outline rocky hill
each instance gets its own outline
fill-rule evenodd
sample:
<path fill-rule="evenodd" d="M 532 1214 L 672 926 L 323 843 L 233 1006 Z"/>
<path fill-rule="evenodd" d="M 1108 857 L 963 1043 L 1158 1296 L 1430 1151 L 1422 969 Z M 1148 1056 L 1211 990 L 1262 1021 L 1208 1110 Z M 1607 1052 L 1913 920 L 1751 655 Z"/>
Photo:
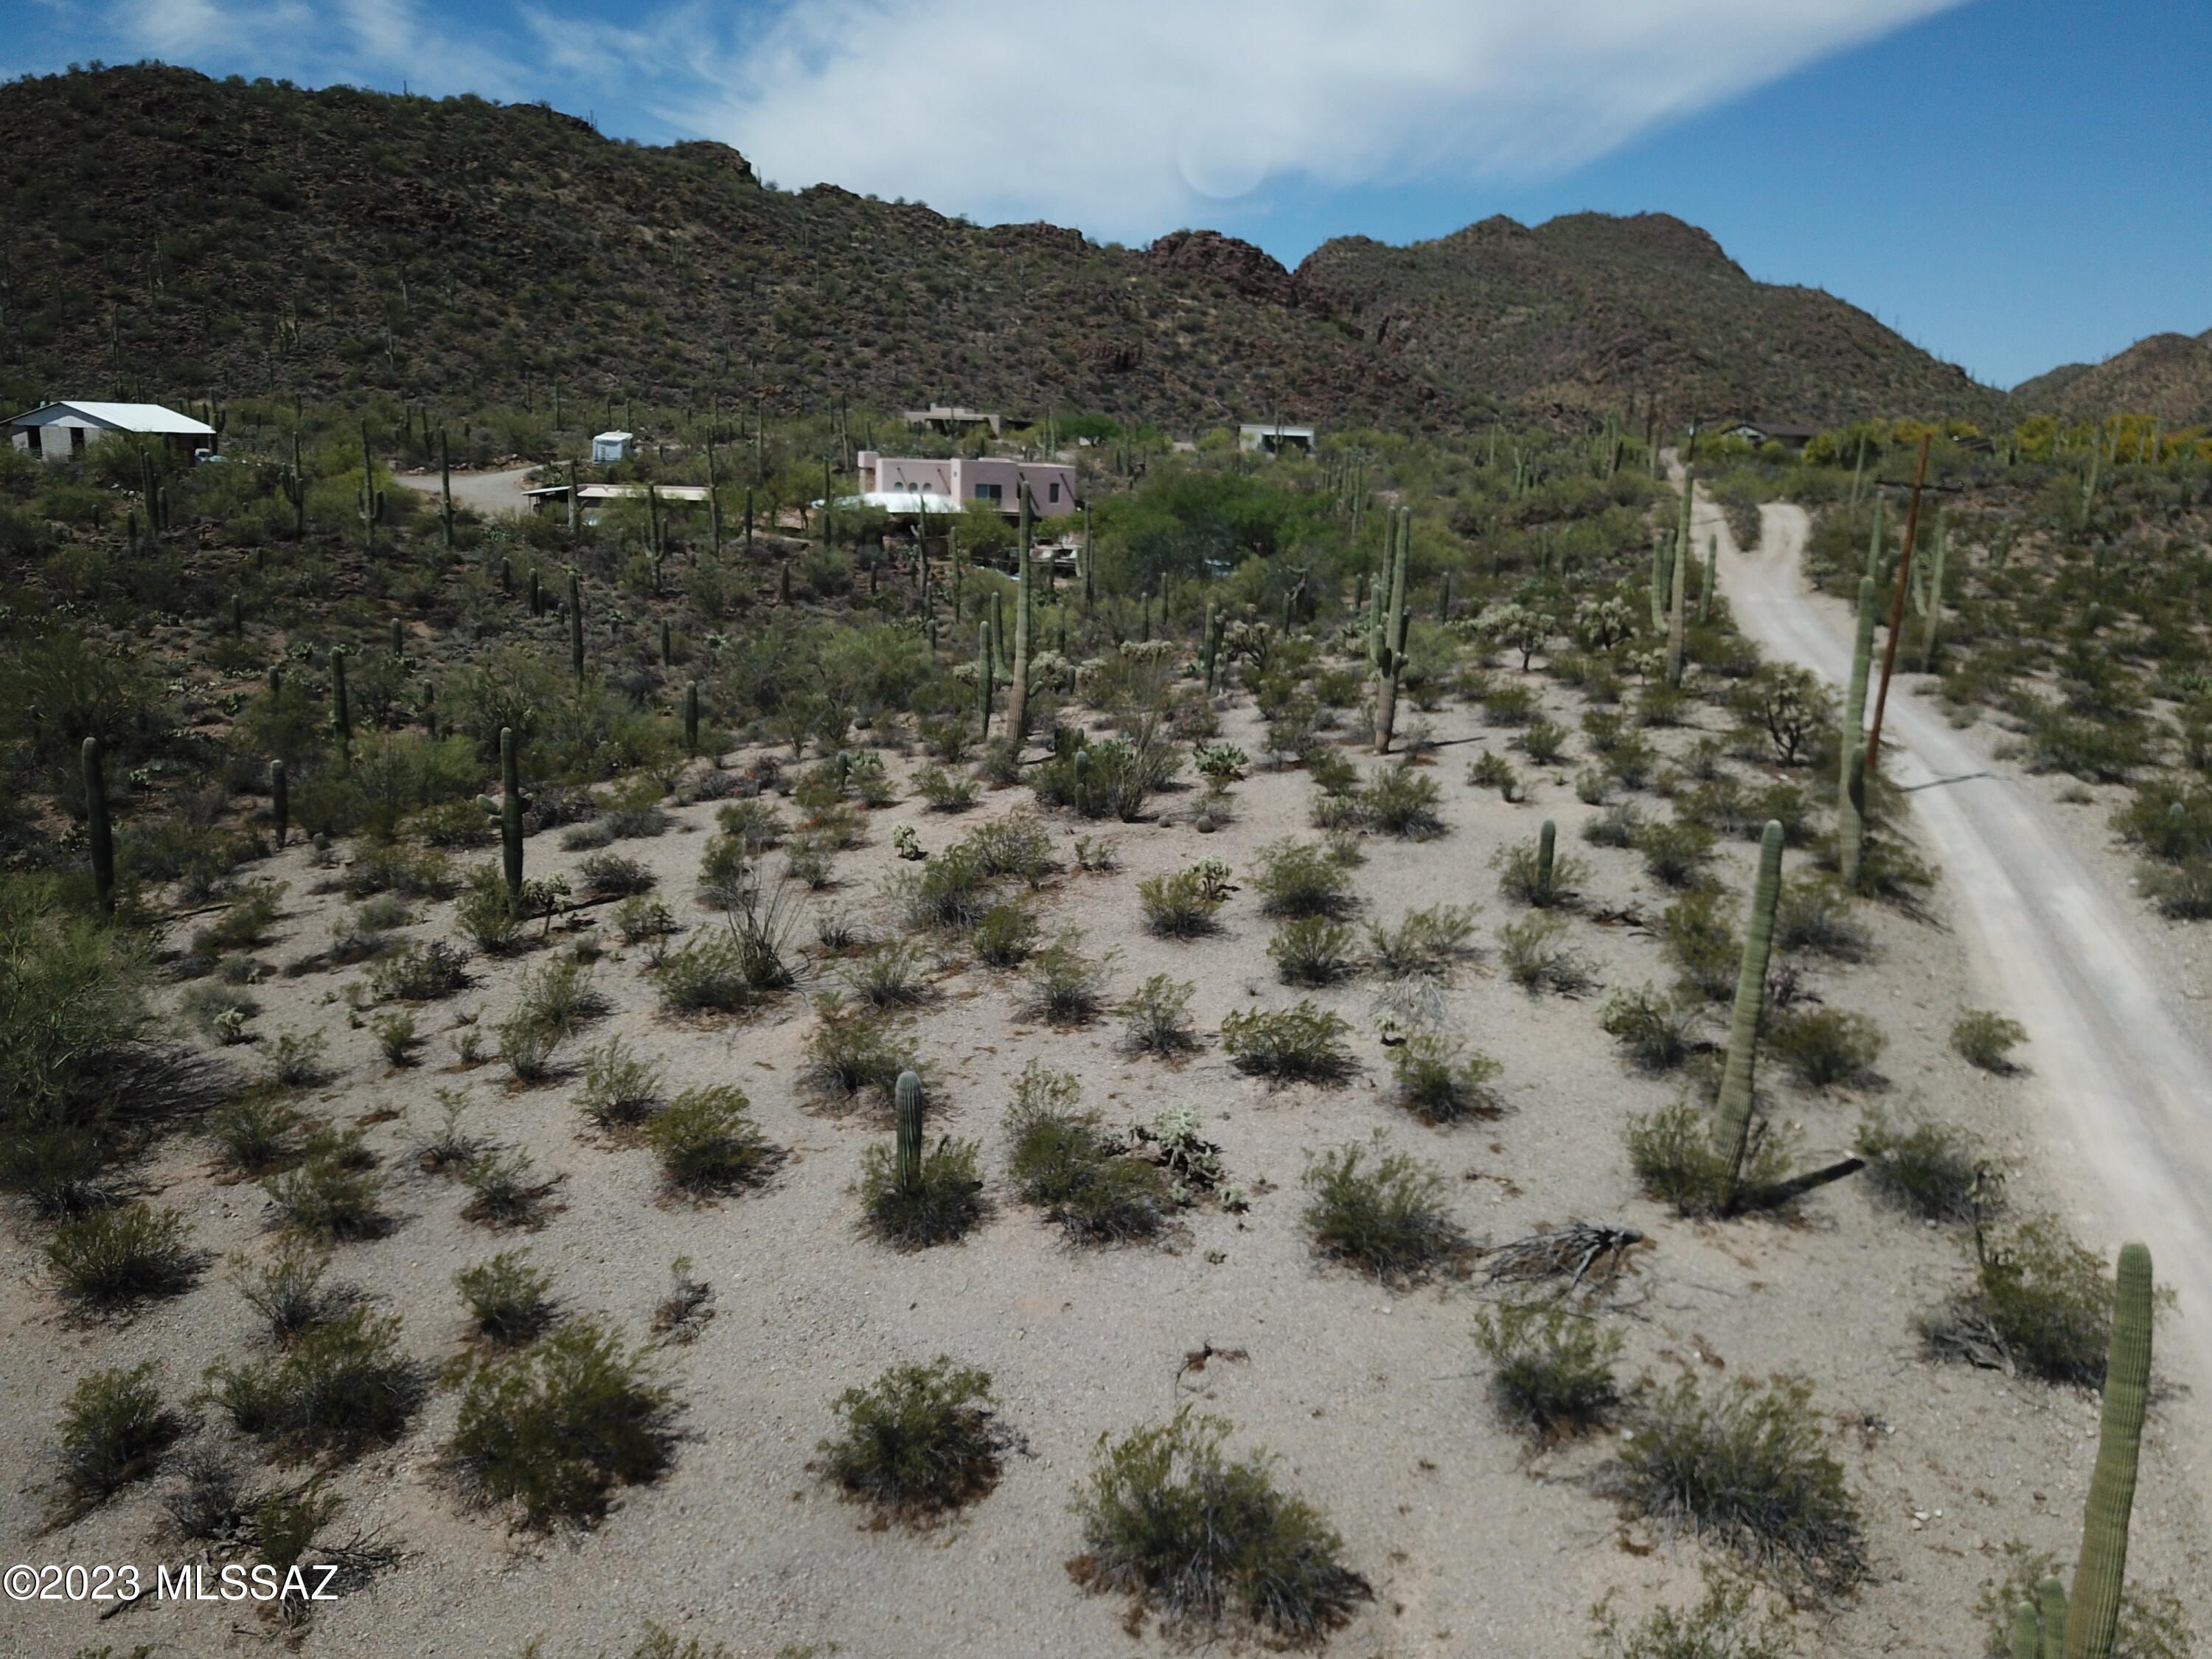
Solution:
<path fill-rule="evenodd" d="M 2013 396 L 2029 411 L 2080 418 L 2124 413 L 2154 415 L 2171 428 L 2212 423 L 2212 330 L 2195 337 L 2172 331 L 2150 336 L 2101 363 L 2064 365 L 2014 387 Z"/>
<path fill-rule="evenodd" d="M 1511 411 L 1737 411 L 1829 422 L 1871 412 L 1990 414 L 2006 401 L 1829 295 L 1753 283 L 1703 233 L 1664 216 L 1575 216 L 1530 229 L 1498 218 L 1410 248 L 1351 239 L 1327 244 L 1292 273 L 1257 248 L 1209 231 L 1182 232 L 1135 252 L 1046 224 L 985 227 L 822 185 L 794 193 L 766 186 L 736 151 L 704 141 L 653 148 L 613 141 L 550 108 L 212 80 L 188 70 L 143 64 L 0 85 L 0 121 L 15 139 L 0 161 L 0 222 L 9 227 L 0 278 L 0 387 L 12 396 L 386 392 L 410 399 L 515 399 L 558 381 L 572 398 L 762 398 L 775 410 L 944 398 L 1019 412 L 1081 408 L 1186 426 L 1281 413 L 1328 421 L 1460 427 Z"/>

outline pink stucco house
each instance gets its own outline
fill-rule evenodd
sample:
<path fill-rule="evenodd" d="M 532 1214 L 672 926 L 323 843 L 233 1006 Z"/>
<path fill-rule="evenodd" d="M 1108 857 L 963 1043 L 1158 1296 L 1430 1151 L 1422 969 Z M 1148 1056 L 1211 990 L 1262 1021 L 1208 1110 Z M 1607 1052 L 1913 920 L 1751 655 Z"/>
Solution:
<path fill-rule="evenodd" d="M 1075 468 L 1064 464 L 989 458 L 908 459 L 889 457 L 865 449 L 856 456 L 862 495 L 896 510 L 900 498 L 920 496 L 929 511 L 941 511 L 952 502 L 963 507 L 975 501 L 990 501 L 1010 517 L 1018 514 L 1021 486 L 1028 486 L 1034 514 L 1042 519 L 1073 514 L 1078 508 Z"/>

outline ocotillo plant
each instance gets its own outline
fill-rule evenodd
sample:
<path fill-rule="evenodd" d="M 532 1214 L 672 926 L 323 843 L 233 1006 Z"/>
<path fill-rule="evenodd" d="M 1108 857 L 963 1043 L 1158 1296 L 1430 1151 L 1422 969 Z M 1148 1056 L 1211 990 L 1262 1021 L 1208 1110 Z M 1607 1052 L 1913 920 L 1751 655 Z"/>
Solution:
<path fill-rule="evenodd" d="M 1397 531 L 1393 554 L 1384 639 L 1377 667 L 1379 678 L 1376 702 L 1374 746 L 1376 754 L 1388 754 L 1391 744 L 1411 613 L 1404 603 L 1411 509 L 1400 507 L 1397 514 Z"/>
<path fill-rule="evenodd" d="M 81 756 L 87 813 L 88 845 L 97 901 L 103 914 L 112 911 L 115 884 L 112 831 L 104 776 L 101 746 L 97 737 L 88 737 L 82 741 Z"/>
<path fill-rule="evenodd" d="M 518 744 L 512 727 L 501 727 L 500 741 L 502 790 L 501 805 L 502 873 L 511 904 L 520 904 L 523 879 L 522 795 L 520 783 Z"/>
<path fill-rule="evenodd" d="M 1715 1151 L 1726 1164 L 1725 1208 L 1735 1206 L 1753 1122 L 1754 1070 L 1781 872 L 1784 832 L 1780 822 L 1770 820 L 1762 833 L 1759 872 L 1747 919 L 1732 1012 L 1728 1049 L 1715 1110 L 1713 1140 Z"/>
<path fill-rule="evenodd" d="M 331 726 L 341 748 L 349 744 L 353 733 L 350 715 L 344 653 L 334 649 L 330 657 L 331 673 Z"/>
<path fill-rule="evenodd" d="M 286 845 L 289 831 L 289 809 L 288 774 L 285 762 L 280 758 L 271 761 L 270 770 L 272 817 L 276 847 L 281 849 Z"/>
<path fill-rule="evenodd" d="M 915 1073 L 910 1070 L 901 1072 L 895 1084 L 896 1178 L 899 1192 L 910 1195 L 921 1190 L 922 1176 L 922 1092 L 921 1080 Z"/>
<path fill-rule="evenodd" d="M 572 674 L 580 685 L 585 674 L 584 622 L 581 603 L 580 577 L 573 568 L 568 574 L 568 597 Z"/>
<path fill-rule="evenodd" d="M 2087 1500 L 2082 1539 L 2065 1620 L 2064 1659 L 2108 1659 L 2113 1649 L 2126 1563 L 2130 1518 L 2137 1473 L 2151 1356 L 2154 1300 L 2152 1262 L 2146 1245 L 2130 1242 L 2120 1252 L 2105 1386 L 2100 1443 Z"/>
<path fill-rule="evenodd" d="M 696 756 L 699 750 L 700 702 L 698 684 L 696 680 L 687 682 L 684 696 L 684 734 L 687 754 Z"/>
<path fill-rule="evenodd" d="M 979 740 L 988 742 L 994 686 L 991 625 L 987 620 L 978 623 L 978 647 L 976 664 L 976 676 L 978 692 Z"/>
<path fill-rule="evenodd" d="M 1014 655 L 1009 682 L 1009 702 L 1006 727 L 1008 739 L 1018 751 L 1026 734 L 1032 599 L 1032 534 L 1030 491 L 1025 484 L 1020 486 L 1019 534 L 1018 545 L 1015 603 Z"/>
<path fill-rule="evenodd" d="M 1851 672 L 1842 715 L 1843 739 L 1838 781 L 1838 842 L 1839 872 L 1847 885 L 1856 882 L 1864 839 L 1863 723 L 1870 669 L 1875 614 L 1875 583 L 1871 577 L 1863 577 L 1859 585 L 1858 606 Z"/>

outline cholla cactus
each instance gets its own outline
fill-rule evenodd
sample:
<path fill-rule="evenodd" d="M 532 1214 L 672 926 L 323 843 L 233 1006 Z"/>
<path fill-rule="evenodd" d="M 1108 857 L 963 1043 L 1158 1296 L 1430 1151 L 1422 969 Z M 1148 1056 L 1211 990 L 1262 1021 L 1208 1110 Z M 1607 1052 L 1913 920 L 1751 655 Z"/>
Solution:
<path fill-rule="evenodd" d="M 1634 635 L 1636 617 L 1630 605 L 1616 596 L 1601 599 L 1585 599 L 1577 604 L 1569 627 L 1577 643 L 1587 650 L 1604 651 Z"/>
<path fill-rule="evenodd" d="M 926 859 L 927 854 L 920 843 L 917 831 L 912 823 L 901 822 L 894 824 L 890 832 L 891 844 L 897 856 L 903 860 L 917 861 Z"/>
<path fill-rule="evenodd" d="M 1485 642 L 1519 652 L 1524 672 L 1535 652 L 1541 650 L 1559 630 L 1556 617 L 1513 602 L 1487 608 L 1474 623 L 1472 630 Z"/>
<path fill-rule="evenodd" d="M 1216 857 L 1207 857 L 1190 866 L 1188 873 L 1197 879 L 1205 897 L 1208 902 L 1222 902 L 1237 890 L 1231 882 L 1231 869 L 1226 861 Z"/>
<path fill-rule="evenodd" d="M 1406 1022 L 1395 1012 L 1384 1011 L 1376 1016 L 1374 1024 L 1378 1041 L 1385 1047 L 1402 1046 L 1412 1034 Z"/>

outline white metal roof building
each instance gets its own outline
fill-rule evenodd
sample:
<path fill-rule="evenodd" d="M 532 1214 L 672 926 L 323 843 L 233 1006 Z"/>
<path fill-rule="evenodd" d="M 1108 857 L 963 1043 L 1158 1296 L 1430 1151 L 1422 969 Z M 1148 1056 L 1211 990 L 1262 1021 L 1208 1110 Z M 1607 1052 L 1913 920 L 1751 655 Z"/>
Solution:
<path fill-rule="evenodd" d="M 194 449 L 215 447 L 215 429 L 204 422 L 158 404 L 78 400 L 50 403 L 11 418 L 5 423 L 11 444 L 47 461 L 59 461 L 82 452 L 88 446 L 112 434 L 157 436 L 188 458 Z"/>

